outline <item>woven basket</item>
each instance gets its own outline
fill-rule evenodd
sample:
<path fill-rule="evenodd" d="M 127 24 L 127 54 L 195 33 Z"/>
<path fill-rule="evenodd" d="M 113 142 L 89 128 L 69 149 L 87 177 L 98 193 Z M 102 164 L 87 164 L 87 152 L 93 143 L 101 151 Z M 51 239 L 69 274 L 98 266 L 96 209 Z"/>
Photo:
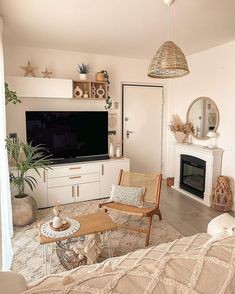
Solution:
<path fill-rule="evenodd" d="M 168 177 L 167 180 L 167 185 L 168 187 L 172 187 L 174 184 L 174 177 Z"/>
<path fill-rule="evenodd" d="M 215 210 L 223 212 L 227 212 L 231 210 L 233 202 L 232 201 L 233 195 L 232 197 L 232 192 L 230 186 L 230 181 L 228 177 L 226 176 L 219 176 L 217 179 L 217 183 L 213 190 L 211 197 L 211 205 Z"/>
<path fill-rule="evenodd" d="M 83 258 L 80 258 L 79 253 L 78 254 L 72 249 L 70 248 L 79 240 L 76 238 L 68 240 L 55 242 L 57 243 L 56 251 L 57 255 L 62 265 L 66 270 L 70 270 L 79 266 L 87 264 L 87 258 L 83 256 Z"/>

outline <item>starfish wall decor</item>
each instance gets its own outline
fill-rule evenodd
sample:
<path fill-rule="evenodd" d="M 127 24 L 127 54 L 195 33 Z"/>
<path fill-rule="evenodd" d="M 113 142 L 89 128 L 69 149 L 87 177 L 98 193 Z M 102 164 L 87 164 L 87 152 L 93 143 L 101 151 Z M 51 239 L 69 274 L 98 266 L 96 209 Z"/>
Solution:
<path fill-rule="evenodd" d="M 45 71 L 40 72 L 43 74 L 43 78 L 50 78 L 50 74 L 51 75 L 54 73 L 49 71 L 48 70 L 46 67 Z"/>
<path fill-rule="evenodd" d="M 25 71 L 24 75 L 25 77 L 30 76 L 36 77 L 34 76 L 36 76 L 34 72 L 34 71 L 38 69 L 38 67 L 35 67 L 31 65 L 30 61 L 28 61 L 27 66 L 21 66 L 19 67 Z"/>

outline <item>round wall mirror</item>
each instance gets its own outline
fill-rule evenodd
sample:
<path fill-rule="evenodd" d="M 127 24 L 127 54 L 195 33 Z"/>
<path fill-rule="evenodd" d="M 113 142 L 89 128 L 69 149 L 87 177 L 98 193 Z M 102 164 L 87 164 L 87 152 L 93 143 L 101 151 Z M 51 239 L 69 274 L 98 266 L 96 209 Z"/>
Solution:
<path fill-rule="evenodd" d="M 213 100 L 207 97 L 199 97 L 193 101 L 189 107 L 187 114 L 187 123 L 190 123 L 192 127 L 191 128 L 191 133 L 196 139 L 203 140 L 208 139 L 207 135 L 209 131 L 216 131 L 218 127 L 219 123 L 219 112 L 217 106 Z"/>

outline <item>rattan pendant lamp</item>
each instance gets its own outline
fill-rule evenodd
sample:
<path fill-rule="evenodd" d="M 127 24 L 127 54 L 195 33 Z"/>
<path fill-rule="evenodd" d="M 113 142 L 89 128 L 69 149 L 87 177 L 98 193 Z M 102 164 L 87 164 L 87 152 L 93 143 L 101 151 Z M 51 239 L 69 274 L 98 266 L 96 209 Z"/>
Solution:
<path fill-rule="evenodd" d="M 188 64 L 185 56 L 181 49 L 173 42 L 171 41 L 165 41 L 160 47 L 152 59 L 149 67 L 148 74 L 149 77 L 154 78 L 164 79 L 181 77 L 189 74 Z M 168 36 L 169 40 L 170 40 L 170 7 L 175 0 L 163 0 L 168 7 Z"/>

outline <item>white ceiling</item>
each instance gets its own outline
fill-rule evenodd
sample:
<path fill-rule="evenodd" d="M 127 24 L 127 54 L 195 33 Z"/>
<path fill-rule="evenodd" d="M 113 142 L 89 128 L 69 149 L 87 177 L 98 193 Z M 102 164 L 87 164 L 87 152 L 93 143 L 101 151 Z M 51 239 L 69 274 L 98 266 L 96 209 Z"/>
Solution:
<path fill-rule="evenodd" d="M 36 47 L 62 49 L 101 54 L 146 58 L 150 58 L 162 42 L 167 39 L 167 18 L 168 12 L 167 7 L 162 0 L 0 0 L 0 14 L 4 20 L 4 40 L 11 44 Z M 230 41 L 235 39 L 235 0 L 176 0 L 171 9 L 171 39 L 177 43 L 187 55 Z"/>

